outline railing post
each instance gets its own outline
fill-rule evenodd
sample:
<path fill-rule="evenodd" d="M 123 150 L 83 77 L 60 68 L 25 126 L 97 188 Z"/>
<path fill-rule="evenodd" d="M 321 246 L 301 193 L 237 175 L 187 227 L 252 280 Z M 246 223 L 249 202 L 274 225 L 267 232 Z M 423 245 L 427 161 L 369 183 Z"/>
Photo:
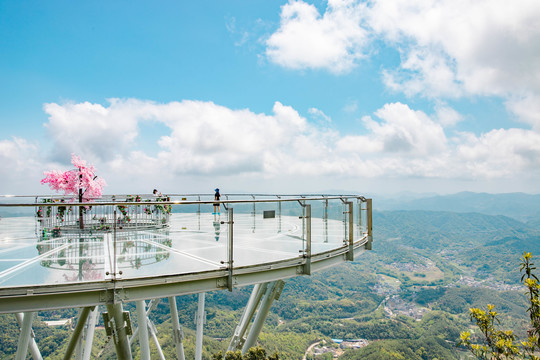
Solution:
<path fill-rule="evenodd" d="M 358 198 L 357 197 L 358 207 L 358 221 L 359 235 L 361 238 L 363 234 L 362 229 L 362 203 L 363 203 L 362 199 Z"/>
<path fill-rule="evenodd" d="M 112 279 L 116 281 L 117 271 L 117 260 L 116 256 L 117 238 L 117 215 L 116 208 L 113 213 L 113 219 L 114 223 L 113 228 L 113 267 L 112 272 L 113 270 Z"/>
<path fill-rule="evenodd" d="M 276 197 L 280 200 L 278 203 L 278 233 L 281 233 L 282 229 L 281 228 L 281 214 L 282 210 L 281 197 L 279 196 Z"/>
<path fill-rule="evenodd" d="M 306 204 L 305 206 L 306 234 L 306 245 L 305 258 L 306 258 L 304 266 L 304 274 L 306 275 L 310 275 L 311 273 L 311 204 Z"/>
<path fill-rule="evenodd" d="M 302 207 L 302 238 L 306 237 L 305 236 L 305 221 L 306 213 L 305 208 L 306 210 L 306 205 L 305 200 L 302 200 L 300 203 Z"/>
<path fill-rule="evenodd" d="M 365 246 L 366 250 L 372 250 L 372 244 L 373 240 L 372 233 L 372 199 L 370 198 L 371 199 L 366 199 L 367 203 L 367 231 L 368 241 Z"/>
<path fill-rule="evenodd" d="M 228 213 L 228 225 L 229 229 L 228 240 L 228 260 L 227 258 L 228 269 L 227 286 L 228 290 L 232 292 L 233 288 L 233 226 L 234 222 L 233 215 L 233 208 L 229 206 Z M 222 224 L 225 222 L 221 222 Z"/>
<path fill-rule="evenodd" d="M 327 221 L 328 219 L 328 199 L 325 199 L 324 208 L 324 220 Z"/>
<path fill-rule="evenodd" d="M 349 261 L 353 261 L 354 259 L 354 215 L 353 210 L 354 208 L 352 200 L 351 202 L 347 202 L 348 206 L 348 219 L 349 223 L 348 230 L 349 235 L 348 238 L 348 251 L 346 255 L 346 260 Z"/>

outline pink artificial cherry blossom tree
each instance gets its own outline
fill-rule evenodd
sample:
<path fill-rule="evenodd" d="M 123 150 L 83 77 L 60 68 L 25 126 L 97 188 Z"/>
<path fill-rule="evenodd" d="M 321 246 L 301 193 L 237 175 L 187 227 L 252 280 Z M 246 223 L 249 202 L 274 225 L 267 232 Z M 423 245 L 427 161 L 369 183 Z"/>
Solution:
<path fill-rule="evenodd" d="M 44 172 L 45 178 L 41 180 L 41 184 L 48 184 L 51 189 L 58 192 L 62 191 L 67 195 L 72 194 L 78 197 L 79 202 L 85 202 L 102 196 L 102 191 L 106 183 L 103 179 L 96 177 L 93 165 L 87 166 L 85 161 L 73 153 L 71 162 L 76 168 L 65 172 L 61 172 L 54 170 Z M 79 220 L 80 228 L 84 229 L 83 216 L 83 209 L 79 206 Z"/>

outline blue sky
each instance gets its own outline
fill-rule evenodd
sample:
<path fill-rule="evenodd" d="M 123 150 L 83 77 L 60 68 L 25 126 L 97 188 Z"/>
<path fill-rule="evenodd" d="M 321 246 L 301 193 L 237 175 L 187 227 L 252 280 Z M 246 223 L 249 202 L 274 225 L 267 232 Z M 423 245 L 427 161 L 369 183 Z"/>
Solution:
<path fill-rule="evenodd" d="M 39 182 L 45 169 L 68 169 L 72 152 L 94 164 L 108 184 L 105 193 L 147 192 L 156 187 L 167 193 L 207 192 L 220 185 L 224 192 L 304 192 L 344 190 L 370 194 L 392 194 L 404 191 L 448 193 L 466 191 L 540 193 L 540 24 L 539 1 L 508 1 L 335 0 L 331 1 L 201 1 L 197 2 L 95 1 L 0 1 L 0 162 L 0 193 L 28 194 L 49 192 Z"/>

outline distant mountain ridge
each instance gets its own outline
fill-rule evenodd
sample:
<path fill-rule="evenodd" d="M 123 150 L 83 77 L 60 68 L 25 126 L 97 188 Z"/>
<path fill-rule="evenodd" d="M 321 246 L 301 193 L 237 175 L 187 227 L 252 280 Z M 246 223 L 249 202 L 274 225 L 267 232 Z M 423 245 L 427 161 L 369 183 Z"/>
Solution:
<path fill-rule="evenodd" d="M 540 225 L 540 194 L 511 193 L 501 194 L 497 194 L 466 192 L 461 192 L 456 194 L 446 195 L 432 195 L 424 197 L 419 193 L 415 199 L 409 194 L 402 197 L 397 194 L 395 198 L 385 197 L 374 197 L 374 208 L 378 210 L 412 210 L 435 211 L 445 211 L 461 213 L 479 213 L 489 215 L 502 215 L 513 218 L 526 223 L 530 222 L 536 226 Z"/>
<path fill-rule="evenodd" d="M 474 246 L 481 245 L 507 237 L 522 239 L 540 235 L 540 229 L 531 226 L 516 219 L 500 215 L 489 215 L 477 213 L 462 213 L 447 211 L 405 210 L 397 211 L 375 211 L 373 217 L 374 228 L 377 234 L 387 239 L 399 239 L 409 245 L 422 249 L 430 248 L 439 250 L 443 247 L 459 245 Z"/>

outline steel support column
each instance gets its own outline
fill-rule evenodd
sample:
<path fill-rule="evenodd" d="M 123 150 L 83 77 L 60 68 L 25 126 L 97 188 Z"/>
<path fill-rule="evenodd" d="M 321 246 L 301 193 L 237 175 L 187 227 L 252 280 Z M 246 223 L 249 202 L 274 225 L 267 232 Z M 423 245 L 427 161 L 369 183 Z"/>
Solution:
<path fill-rule="evenodd" d="M 32 323 L 34 315 L 34 312 L 26 312 L 23 317 L 21 331 L 20 335 L 15 359 L 18 360 L 22 360 L 26 359 L 26 357 L 31 336 L 32 328 Z"/>
<path fill-rule="evenodd" d="M 150 354 L 148 332 L 148 328 L 146 310 L 146 304 L 144 300 L 136 301 L 136 307 L 138 324 L 139 334 L 139 341 L 141 356 L 141 360 L 150 360 Z"/>
<path fill-rule="evenodd" d="M 42 357 L 34 337 L 34 333 L 35 332 L 31 331 L 31 337 L 29 343 L 29 347 L 31 355 L 34 360 L 42 360 Z M 22 328 L 23 320 L 23 314 L 21 313 L 15 313 L 16 318 L 20 328 L 21 326 Z"/>
<path fill-rule="evenodd" d="M 99 311 L 99 306 L 97 306 L 91 311 L 89 323 L 87 329 L 85 342 L 83 356 L 83 360 L 90 360 L 95 330 L 95 327 L 97 322 L 97 318 Z"/>
<path fill-rule="evenodd" d="M 114 319 L 114 339 L 116 348 L 117 356 L 119 360 L 132 360 L 132 356 L 127 335 L 126 323 L 125 322 L 122 304 L 120 302 L 115 304 L 107 304 L 107 311 L 109 315 L 109 319 Z"/>
<path fill-rule="evenodd" d="M 70 359 L 73 353 L 77 346 L 81 349 L 80 339 L 82 331 L 86 323 L 89 314 L 92 308 L 88 307 L 84 307 L 81 312 L 73 333 L 69 342 L 63 358 L 64 360 Z"/>
<path fill-rule="evenodd" d="M 196 316 L 196 339 L 195 356 L 195 360 L 201 360 L 202 358 L 203 331 L 203 326 L 205 322 L 205 293 L 200 293 L 198 300 L 198 308 Z"/>
<path fill-rule="evenodd" d="M 268 284 L 264 283 L 265 284 L 256 284 L 253 289 L 250 297 L 242 315 L 240 319 L 239 323 L 234 332 L 233 336 L 227 349 L 227 351 L 234 351 L 238 349 L 241 349 L 245 341 L 245 333 L 248 327 L 252 320 L 256 310 L 266 289 Z"/>
<path fill-rule="evenodd" d="M 284 284 L 283 280 L 278 280 L 270 283 L 267 287 L 260 306 L 257 312 L 257 314 L 251 327 L 250 328 L 249 333 L 245 342 L 242 348 L 242 354 L 245 354 L 250 348 L 254 346 L 259 335 L 261 331 L 265 320 L 268 314 L 274 299 L 278 298 L 283 288 Z"/>
<path fill-rule="evenodd" d="M 165 360 L 165 358 L 162 350 L 157 337 L 157 331 L 153 323 L 147 318 L 148 328 L 148 332 L 149 330 L 150 334 L 152 337 L 157 349 L 158 355 L 161 360 Z"/>
<path fill-rule="evenodd" d="M 183 345 L 183 331 L 181 326 L 179 323 L 177 306 L 176 301 L 176 297 L 168 297 L 170 309 L 171 317 L 173 333 L 173 340 L 175 344 L 177 356 L 177 360 L 185 360 L 184 350 Z"/>

